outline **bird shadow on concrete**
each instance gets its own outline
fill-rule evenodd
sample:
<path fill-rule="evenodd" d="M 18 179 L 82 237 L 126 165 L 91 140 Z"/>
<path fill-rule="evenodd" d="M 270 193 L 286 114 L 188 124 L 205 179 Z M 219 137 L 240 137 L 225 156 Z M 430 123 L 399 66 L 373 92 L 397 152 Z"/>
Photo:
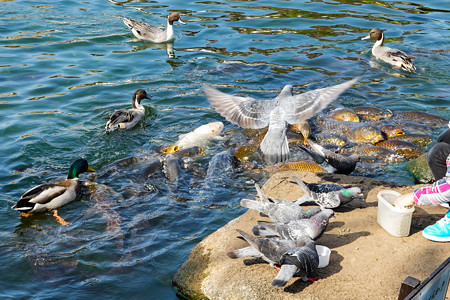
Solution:
<path fill-rule="evenodd" d="M 376 207 L 378 206 L 378 202 L 366 202 L 364 198 L 364 200 L 360 199 L 355 199 L 350 202 L 340 206 L 334 209 L 336 212 L 348 212 L 352 211 L 356 209 L 361 209 L 371 207 Z"/>
<path fill-rule="evenodd" d="M 329 231 L 335 228 L 339 228 L 343 226 L 345 223 L 346 222 L 339 221 L 335 221 L 332 219 L 331 219 L 332 221 L 328 223 L 327 227 L 326 228 L 327 231 Z"/>
<path fill-rule="evenodd" d="M 366 231 L 354 232 L 351 233 L 343 231 L 342 233 L 336 234 L 324 234 L 324 236 L 315 244 L 320 245 L 324 245 L 332 249 L 341 247 L 352 243 L 358 239 L 365 236 L 369 236 L 370 232 Z"/>
<path fill-rule="evenodd" d="M 269 263 L 268 263 L 261 258 L 248 258 L 243 260 L 244 265 L 249 266 L 257 264 L 266 264 L 270 267 Z"/>

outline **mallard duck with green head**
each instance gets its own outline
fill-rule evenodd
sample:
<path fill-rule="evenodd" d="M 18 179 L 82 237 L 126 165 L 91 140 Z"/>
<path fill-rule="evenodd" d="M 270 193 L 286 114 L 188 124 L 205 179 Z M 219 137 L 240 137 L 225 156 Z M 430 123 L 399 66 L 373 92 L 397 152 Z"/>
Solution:
<path fill-rule="evenodd" d="M 37 186 L 29 190 L 23 194 L 18 202 L 11 208 L 18 211 L 25 216 L 35 212 L 41 212 L 54 210 L 54 215 L 62 225 L 68 225 L 68 223 L 58 216 L 56 209 L 76 199 L 80 191 L 81 183 L 78 178 L 79 174 L 86 172 L 94 172 L 95 170 L 91 167 L 85 159 L 77 159 L 71 166 L 69 170 L 67 179 L 63 181 L 52 183 L 45 183 Z"/>

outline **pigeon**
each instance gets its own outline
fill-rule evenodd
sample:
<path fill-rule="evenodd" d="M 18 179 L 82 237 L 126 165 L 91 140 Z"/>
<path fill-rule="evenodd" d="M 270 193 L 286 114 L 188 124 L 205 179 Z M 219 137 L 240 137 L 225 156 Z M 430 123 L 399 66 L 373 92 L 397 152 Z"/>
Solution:
<path fill-rule="evenodd" d="M 261 213 L 268 216 L 272 221 L 280 223 L 284 223 L 288 222 L 292 220 L 296 220 L 305 218 L 309 218 L 322 210 L 318 207 L 313 207 L 307 210 L 302 209 L 299 205 L 291 201 L 274 198 L 271 198 L 271 202 L 268 197 L 264 195 L 258 184 L 254 184 L 259 197 L 260 201 L 247 199 L 244 199 L 240 201 L 241 206 L 259 211 Z"/>
<path fill-rule="evenodd" d="M 261 258 L 269 263 L 273 268 L 276 264 L 281 267 L 279 273 L 273 281 L 271 286 L 280 287 L 285 286 L 292 276 L 302 271 L 308 275 L 301 278 L 306 281 L 308 276 L 318 268 L 319 262 L 319 257 L 313 240 L 307 236 L 303 236 L 296 241 L 277 238 L 256 238 L 238 229 L 237 230 L 251 246 L 231 251 L 226 254 L 232 259 L 244 257 L 256 257 Z"/>
<path fill-rule="evenodd" d="M 305 147 L 300 145 L 299 147 L 310 155 L 317 164 L 326 172 L 331 173 L 343 174 L 347 175 L 351 173 L 355 170 L 356 164 L 360 161 L 360 157 L 356 154 L 346 155 L 336 153 L 325 148 L 313 142 L 309 139 L 307 139 L 308 144 L 310 145 L 313 151 L 312 151 Z"/>
<path fill-rule="evenodd" d="M 263 140 L 260 145 L 260 150 L 264 161 L 270 164 L 287 161 L 290 157 L 288 142 L 286 135 L 287 124 L 295 124 L 301 122 L 310 118 L 323 109 L 357 81 L 359 76 L 349 81 L 333 86 L 310 91 L 297 95 L 293 95 L 291 85 L 286 85 L 277 97 L 266 101 L 259 101 L 250 97 L 241 97 L 227 94 L 207 85 L 202 86 L 208 100 L 215 110 L 229 121 L 243 128 L 260 129 L 268 126 L 268 130 Z"/>
<path fill-rule="evenodd" d="M 306 183 L 294 175 L 294 179 L 300 187 L 304 190 L 305 194 L 294 202 L 299 205 L 300 205 L 306 202 L 314 202 L 320 206 L 324 208 L 335 208 L 347 203 L 358 197 L 359 198 L 363 197 L 360 187 L 355 187 L 345 188 L 339 185 L 333 184 L 320 184 Z"/>
<path fill-rule="evenodd" d="M 258 221 L 258 224 L 253 226 L 252 233 L 258 236 L 278 236 L 284 239 L 290 239 L 295 241 L 305 235 L 309 236 L 311 239 L 316 240 L 322 235 L 329 222 L 329 218 L 334 215 L 334 211 L 330 209 L 324 209 L 309 219 L 304 219 L 296 220 L 285 223 L 274 223 Z"/>

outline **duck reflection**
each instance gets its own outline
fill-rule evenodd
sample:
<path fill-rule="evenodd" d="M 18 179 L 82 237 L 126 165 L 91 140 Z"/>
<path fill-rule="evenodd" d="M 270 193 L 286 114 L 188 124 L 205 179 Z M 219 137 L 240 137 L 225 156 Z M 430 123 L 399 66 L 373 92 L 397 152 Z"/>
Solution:
<path fill-rule="evenodd" d="M 157 44 L 149 43 L 144 43 L 137 45 L 133 45 L 133 50 L 126 52 L 136 52 L 145 50 L 148 48 L 158 48 L 158 47 L 166 51 L 167 54 L 170 59 L 175 58 L 174 50 L 173 45 L 174 47 L 174 42 L 166 42 L 164 43 Z"/>
<path fill-rule="evenodd" d="M 160 47 L 166 50 L 166 52 L 169 58 L 175 58 L 174 49 L 173 50 L 174 42 L 167 42 L 165 43 L 159 44 Z"/>

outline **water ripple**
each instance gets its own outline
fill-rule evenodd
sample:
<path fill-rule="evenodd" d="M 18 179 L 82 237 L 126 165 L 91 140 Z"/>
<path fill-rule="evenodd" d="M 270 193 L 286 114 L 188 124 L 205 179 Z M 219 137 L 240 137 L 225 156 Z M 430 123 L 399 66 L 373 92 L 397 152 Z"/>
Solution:
<path fill-rule="evenodd" d="M 170 282 L 173 275 L 201 239 L 246 210 L 239 206 L 239 199 L 254 196 L 254 181 L 263 184 L 267 177 L 263 174 L 244 172 L 229 175 L 207 169 L 215 155 L 239 143 L 240 129 L 225 121 L 224 140 L 212 142 L 205 150 L 205 155 L 188 160 L 179 181 L 169 182 L 159 169 L 142 183 L 138 179 L 141 169 L 160 157 L 158 149 L 173 144 L 179 136 L 205 123 L 223 119 L 210 107 L 200 88 L 205 83 L 218 87 L 225 92 L 263 99 L 274 97 L 285 84 L 293 84 L 295 94 L 338 83 L 365 72 L 360 82 L 334 102 L 331 107 L 370 105 L 395 111 L 420 110 L 448 118 L 450 103 L 448 99 L 449 69 L 448 9 L 438 1 L 302 1 L 205 1 L 183 2 L 94 0 L 89 2 L 67 1 L 63 3 L 44 1 L 34 6 L 23 0 L 1 2 L 2 20 L 8 24 L 0 29 L 0 80 L 4 83 L 0 88 L 0 134 L 2 138 L 0 172 L 3 220 L 1 230 L 0 254 L 3 259 L 0 278 L 5 296 L 12 298 L 26 298 L 32 289 L 34 298 L 82 297 L 88 295 L 116 298 L 147 298 L 150 292 L 156 298 L 176 298 Z M 58 213 L 73 224 L 67 227 L 60 226 L 50 214 L 39 214 L 30 218 L 20 217 L 10 208 L 24 192 L 34 185 L 64 178 L 69 165 L 78 157 L 85 157 L 98 171 L 94 174 L 82 174 L 81 179 L 90 183 L 79 200 L 61 208 Z M 405 73 L 373 59 L 370 52 L 373 43 L 361 40 L 373 26 L 386 29 L 386 44 L 415 56 L 417 73 Z M 106 119 L 115 109 L 130 108 L 133 90 L 143 88 L 154 97 L 144 103 L 148 113 L 146 121 L 134 130 L 106 135 L 104 129 Z M 158 45 L 136 39 L 121 20 L 125 16 L 164 27 L 168 11 L 178 10 L 187 25 L 175 25 L 176 41 Z M 382 179 L 396 178 L 399 182 L 412 183 L 413 179 L 402 162 L 368 175 Z M 116 165 L 117 160 L 131 157 L 129 166 Z M 432 138 L 437 137 L 442 128 L 430 130 Z"/>

